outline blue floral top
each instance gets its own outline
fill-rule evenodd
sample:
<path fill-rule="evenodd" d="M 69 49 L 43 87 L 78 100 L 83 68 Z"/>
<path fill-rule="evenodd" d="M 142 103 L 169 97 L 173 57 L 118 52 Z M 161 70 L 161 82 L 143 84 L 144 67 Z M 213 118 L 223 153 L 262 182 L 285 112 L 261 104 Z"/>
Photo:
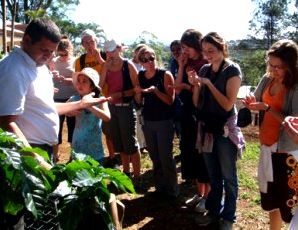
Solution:
<path fill-rule="evenodd" d="M 104 155 L 102 140 L 102 120 L 97 117 L 92 113 L 88 110 L 82 110 L 82 112 L 78 115 L 76 117 L 75 127 L 72 140 L 72 147 L 75 152 L 79 153 L 83 153 L 92 157 L 101 163 L 103 163 Z M 76 95 L 71 97 L 69 101 L 78 101 L 82 98 Z"/>

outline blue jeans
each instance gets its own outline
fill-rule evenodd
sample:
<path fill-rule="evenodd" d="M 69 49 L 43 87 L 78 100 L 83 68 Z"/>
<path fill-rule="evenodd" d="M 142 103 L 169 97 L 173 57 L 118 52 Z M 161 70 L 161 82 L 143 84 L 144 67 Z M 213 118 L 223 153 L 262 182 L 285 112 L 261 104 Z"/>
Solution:
<path fill-rule="evenodd" d="M 210 179 L 211 190 L 208 196 L 206 203 L 206 208 L 211 216 L 223 219 L 229 221 L 234 222 L 236 218 L 236 204 L 238 193 L 238 182 L 236 165 L 237 155 L 237 148 L 228 137 L 220 136 L 214 136 L 214 140 L 212 153 L 203 153 L 204 158 L 209 175 Z M 225 196 L 223 200 L 223 188 L 225 192 Z"/>

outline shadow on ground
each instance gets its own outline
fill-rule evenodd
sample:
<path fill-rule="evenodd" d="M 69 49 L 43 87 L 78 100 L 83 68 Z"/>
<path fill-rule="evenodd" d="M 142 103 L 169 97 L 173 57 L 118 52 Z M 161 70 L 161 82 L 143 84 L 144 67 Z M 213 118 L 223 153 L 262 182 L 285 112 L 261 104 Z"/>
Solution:
<path fill-rule="evenodd" d="M 195 223 L 194 219 L 198 214 L 193 211 L 183 207 L 183 201 L 179 198 L 175 200 L 164 199 L 161 197 L 157 197 L 151 193 L 147 194 L 136 199 L 130 200 L 121 200 L 126 206 L 123 227 L 125 229 L 130 229 L 129 227 L 138 224 L 139 228 L 137 229 L 148 230 L 172 230 L 176 229 L 182 230 L 205 229 L 215 230 L 218 227 L 214 226 L 202 227 L 198 227 Z M 139 223 L 145 220 L 147 219 L 143 225 Z"/>
<path fill-rule="evenodd" d="M 187 196 L 192 193 L 189 191 L 194 188 L 191 183 L 181 183 L 180 186 L 181 192 L 179 197 L 175 199 L 157 194 L 154 191 L 150 192 L 139 193 L 137 198 L 130 199 L 129 197 L 121 199 L 121 201 L 125 206 L 125 212 L 123 224 L 123 229 L 131 230 L 131 229 L 154 230 L 186 230 L 201 229 L 216 230 L 217 226 L 216 225 L 205 227 L 198 227 L 195 223 L 195 217 L 201 215 L 193 211 L 193 210 L 186 208 L 184 204 Z M 138 226 L 137 228 L 133 226 Z"/>

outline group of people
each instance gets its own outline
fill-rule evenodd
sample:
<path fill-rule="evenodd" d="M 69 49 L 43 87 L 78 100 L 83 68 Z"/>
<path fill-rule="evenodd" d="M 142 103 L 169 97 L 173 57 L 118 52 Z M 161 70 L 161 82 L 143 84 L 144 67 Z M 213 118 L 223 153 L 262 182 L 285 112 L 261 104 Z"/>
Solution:
<path fill-rule="evenodd" d="M 104 53 L 97 48 L 97 39 L 93 30 L 84 30 L 81 39 L 86 53 L 74 59 L 72 45 L 67 37 L 61 36 L 59 28 L 49 19 L 34 19 L 27 25 L 20 49 L 16 48 L 4 59 L 0 62 L 0 84 L 4 86 L 0 92 L 0 128 L 16 133 L 26 146 L 39 147 L 49 152 L 55 161 L 59 160 L 59 145 L 62 141 L 61 134 L 63 123 L 66 117 L 68 132 L 68 140 L 75 151 L 89 154 L 103 165 L 104 153 L 102 139 L 104 134 L 110 159 L 115 159 L 115 152 L 120 153 L 123 172 L 136 181 L 141 175 L 140 150 L 146 148 L 153 163 L 153 177 L 156 193 L 166 198 L 176 198 L 179 194 L 176 166 L 172 151 L 175 131 L 180 142 L 182 179 L 196 182 L 196 194 L 186 201 L 186 205 L 200 213 L 195 220 L 200 227 L 218 222 L 219 229 L 232 229 L 235 221 L 238 192 L 238 183 L 236 162 L 246 145 L 241 130 L 237 125 L 237 114 L 236 103 L 238 91 L 243 77 L 239 65 L 229 58 L 227 43 L 218 33 L 212 31 L 204 36 L 196 29 L 188 29 L 182 35 L 180 40 L 173 41 L 170 46 L 172 57 L 169 70 L 159 67 L 155 51 L 147 45 L 141 44 L 136 47 L 133 60 L 128 60 L 122 56 L 122 46 L 113 39 L 107 40 L 104 45 Z M 298 145 L 297 99 L 298 65 L 298 48 L 296 43 L 290 40 L 279 40 L 266 53 L 267 71 L 254 93 L 243 100 L 244 105 L 251 110 L 260 111 L 260 136 L 261 152 L 258 173 L 262 208 L 270 213 L 270 229 L 281 229 L 282 221 L 290 222 L 293 215 L 293 208 L 297 203 L 293 194 L 289 199 L 287 170 L 276 167 L 276 162 L 289 163 L 289 156 L 296 164 L 291 164 L 292 170 L 297 169 Z M 143 134 L 143 140 L 137 138 L 137 134 Z M 280 198 L 281 188 L 285 197 Z M 281 179 L 278 174 L 287 175 Z M 137 124 L 141 127 L 137 133 Z"/>

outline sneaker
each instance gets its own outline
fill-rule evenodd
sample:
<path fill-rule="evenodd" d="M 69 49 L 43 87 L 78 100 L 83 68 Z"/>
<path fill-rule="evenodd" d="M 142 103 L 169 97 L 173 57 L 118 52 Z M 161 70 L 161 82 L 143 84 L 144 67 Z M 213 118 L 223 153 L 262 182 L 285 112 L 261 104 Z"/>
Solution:
<path fill-rule="evenodd" d="M 199 203 L 202 198 L 202 197 L 198 195 L 194 195 L 193 197 L 187 200 L 186 199 L 185 205 L 188 207 L 194 207 Z"/>
<path fill-rule="evenodd" d="M 208 212 L 205 212 L 204 215 L 202 215 L 195 217 L 195 223 L 199 226 L 206 226 L 214 223 L 218 221 L 218 219 L 210 215 L 208 215 Z"/>
<path fill-rule="evenodd" d="M 219 223 L 219 230 L 232 230 L 233 228 L 233 222 L 228 221 L 223 219 L 221 219 Z"/>
<path fill-rule="evenodd" d="M 195 206 L 194 210 L 197 212 L 202 213 L 206 212 L 206 210 L 205 206 L 206 200 L 205 198 L 201 198 L 201 199 L 197 205 Z"/>

